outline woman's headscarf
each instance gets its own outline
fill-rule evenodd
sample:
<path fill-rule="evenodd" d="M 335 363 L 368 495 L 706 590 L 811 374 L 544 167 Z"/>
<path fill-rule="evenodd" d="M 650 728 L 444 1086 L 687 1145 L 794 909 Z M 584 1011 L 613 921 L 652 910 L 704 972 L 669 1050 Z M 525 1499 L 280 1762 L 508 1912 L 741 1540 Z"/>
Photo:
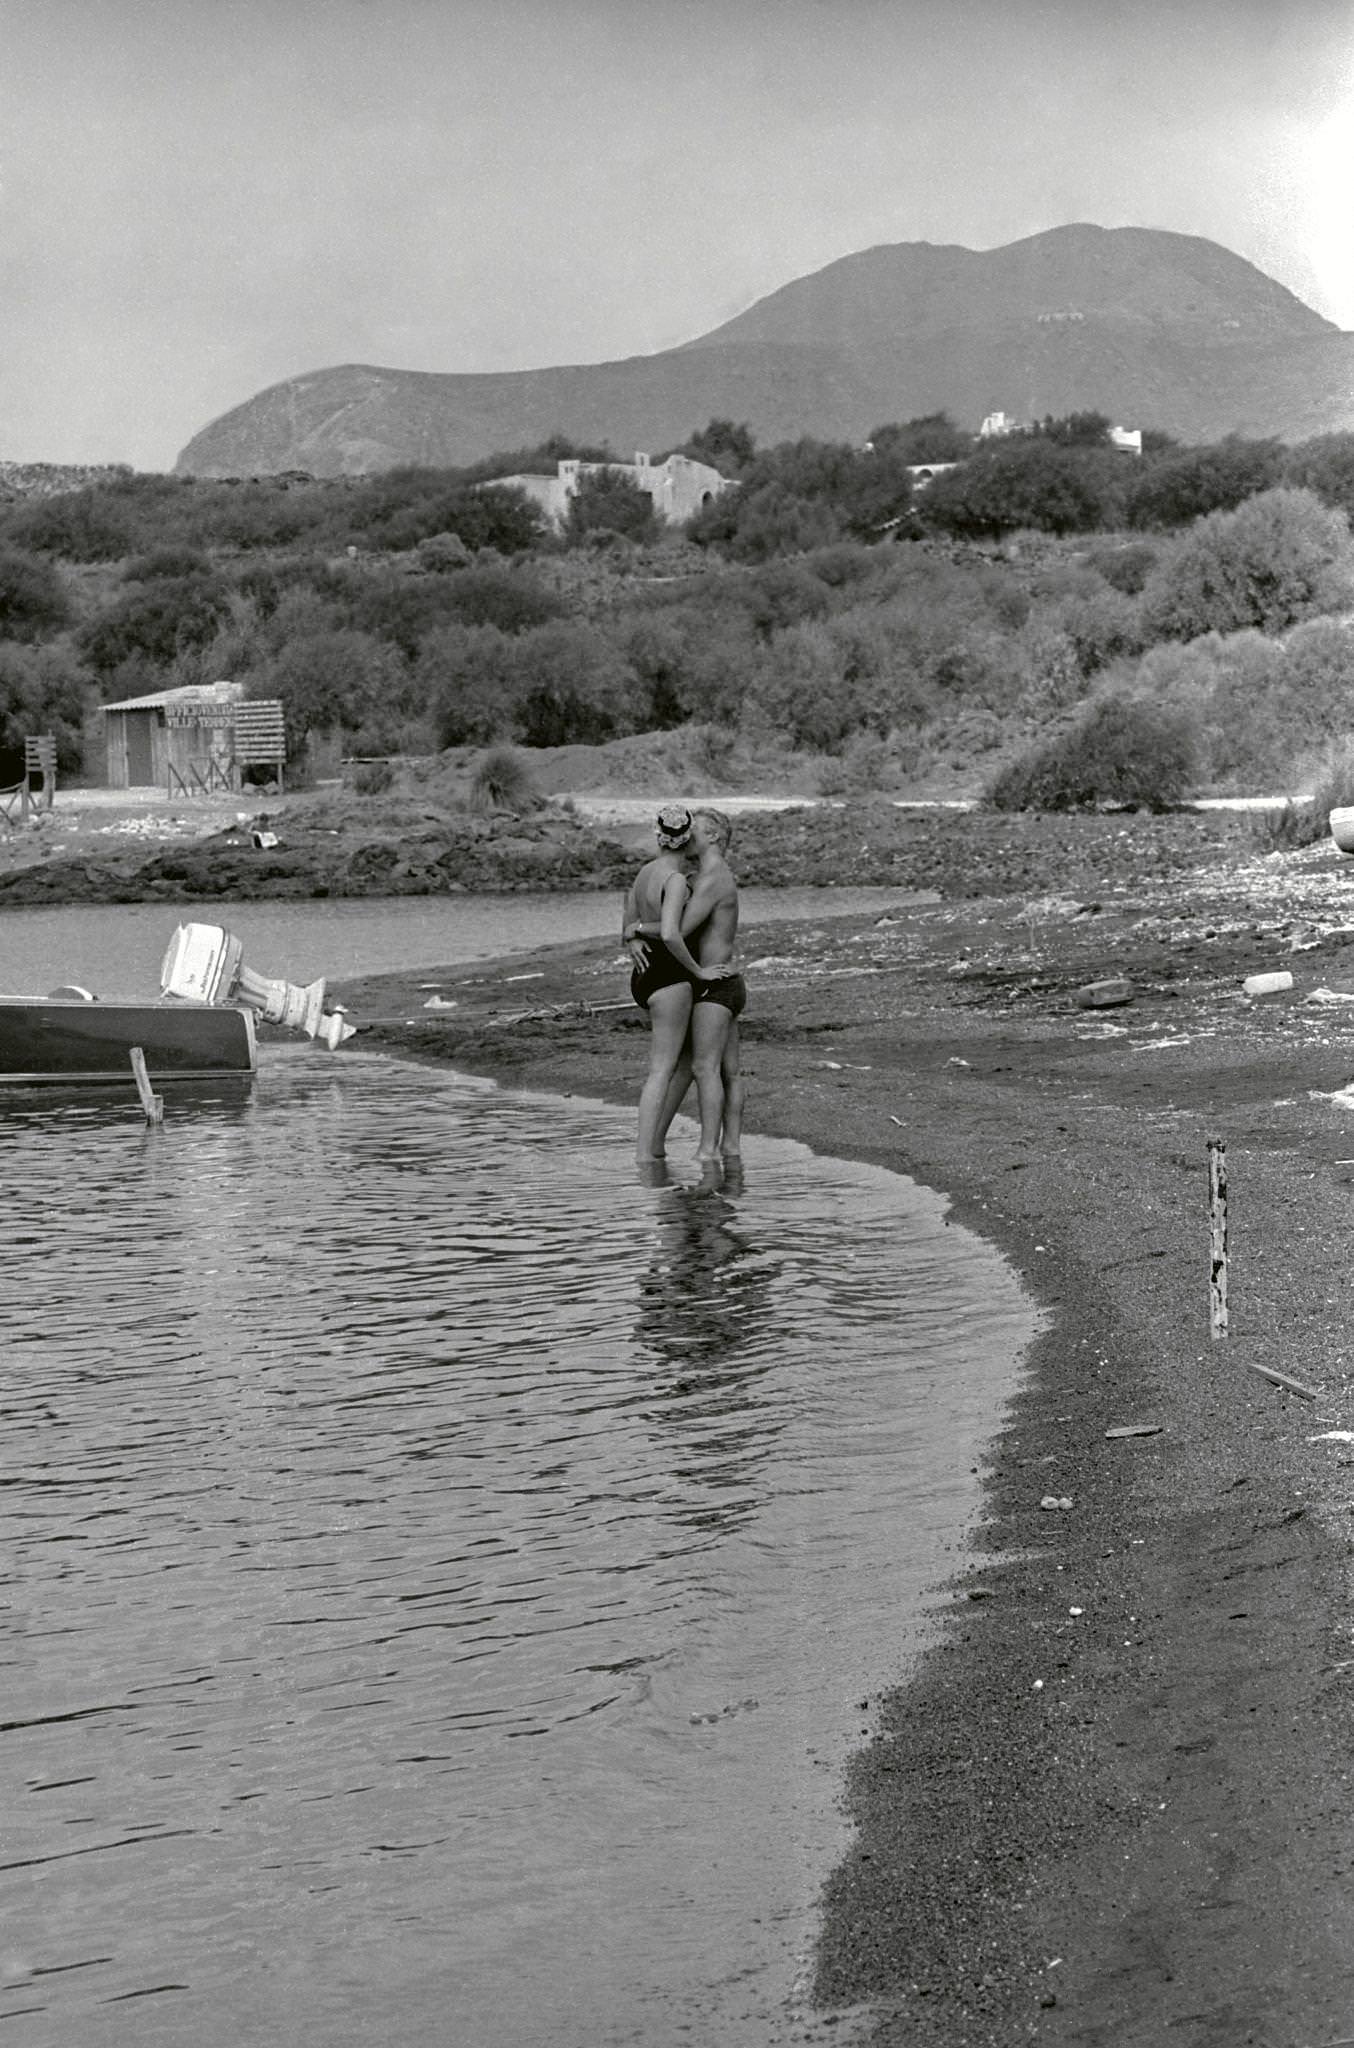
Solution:
<path fill-rule="evenodd" d="M 661 850 L 675 851 L 684 846 L 689 839 L 692 828 L 692 814 L 684 805 L 670 804 L 662 807 L 657 814 L 656 829 L 656 842 Z"/>

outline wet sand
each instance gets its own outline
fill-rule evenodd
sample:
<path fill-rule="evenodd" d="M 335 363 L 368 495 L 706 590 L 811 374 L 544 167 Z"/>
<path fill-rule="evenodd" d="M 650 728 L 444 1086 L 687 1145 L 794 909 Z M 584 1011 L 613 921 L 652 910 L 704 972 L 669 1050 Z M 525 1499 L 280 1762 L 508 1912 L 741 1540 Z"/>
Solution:
<path fill-rule="evenodd" d="M 852 1762 L 847 1789 L 855 1847 L 827 1884 L 814 1998 L 827 2011 L 871 2003 L 879 2043 L 1075 2043 L 1097 2048 L 1317 2048 L 1354 2034 L 1354 1618 L 1348 1599 L 1354 1444 L 1312 1439 L 1354 1425 L 1345 1341 L 1352 1286 L 1346 1242 L 1354 1189 L 1354 1104 L 1331 1099 L 1354 1074 L 1354 1011 L 1312 996 L 1354 988 L 1354 867 L 1320 851 L 1157 874 L 1149 861 L 1086 873 L 1053 862 L 1049 890 L 747 935 L 749 1127 L 900 1169 L 952 1195 L 955 1216 L 1000 1244 L 1051 1317 L 984 1473 L 984 1520 L 949 1592 L 938 1639 L 907 1684 L 873 1705 L 876 1733 Z M 349 984 L 341 992 L 375 1044 L 538 1087 L 634 1103 L 645 1059 L 645 1020 L 629 1008 L 614 946 L 555 949 L 512 964 Z M 1226 1141 L 1231 1193 L 1231 1336 L 1210 1341 L 1207 1138 Z M 1080 1008 L 1075 990 L 1112 974 L 1130 978 L 1135 998 L 1123 1008 Z M 1242 978 L 1278 966 L 1294 973 L 1292 994 L 1251 1001 Z M 1268 1384 L 1249 1366 L 1279 1368 L 1316 1390 L 1310 1402 Z"/>

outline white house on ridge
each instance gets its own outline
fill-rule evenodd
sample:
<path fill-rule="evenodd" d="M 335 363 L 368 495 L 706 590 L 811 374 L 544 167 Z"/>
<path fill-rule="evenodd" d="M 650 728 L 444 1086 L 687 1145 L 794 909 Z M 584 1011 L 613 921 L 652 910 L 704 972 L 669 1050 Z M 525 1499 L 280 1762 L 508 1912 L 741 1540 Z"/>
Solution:
<path fill-rule="evenodd" d="M 553 524 L 562 525 L 582 477 L 601 471 L 617 470 L 649 495 L 659 518 L 669 525 L 679 525 L 735 485 L 711 466 L 681 454 L 671 454 L 662 463 L 654 464 L 647 453 L 636 453 L 633 463 L 582 461 L 576 458 L 560 460 L 556 476 L 517 474 L 486 480 L 491 485 L 517 488 L 538 505 Z"/>

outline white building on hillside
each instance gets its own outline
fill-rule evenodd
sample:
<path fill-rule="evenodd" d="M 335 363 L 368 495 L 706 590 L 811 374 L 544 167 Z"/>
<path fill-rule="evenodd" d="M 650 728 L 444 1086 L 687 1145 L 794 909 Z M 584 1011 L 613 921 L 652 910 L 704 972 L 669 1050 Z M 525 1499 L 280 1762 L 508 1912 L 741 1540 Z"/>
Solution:
<path fill-rule="evenodd" d="M 979 429 L 979 439 L 984 440 L 999 439 L 1030 433 L 1034 428 L 1035 422 L 1021 424 L 1003 411 L 995 411 L 984 417 Z M 1124 452 L 1142 454 L 1142 430 L 1111 426 L 1106 433 L 1107 445 Z"/>
<path fill-rule="evenodd" d="M 570 459 L 560 460 L 556 476 L 512 475 L 488 480 L 492 485 L 519 488 L 558 526 L 565 522 L 570 502 L 584 476 L 604 470 L 618 470 L 651 496 L 657 515 L 669 525 L 681 524 L 735 484 L 713 468 L 679 453 L 668 456 L 661 464 L 652 463 L 647 453 L 636 453 L 633 463 L 599 463 Z"/>

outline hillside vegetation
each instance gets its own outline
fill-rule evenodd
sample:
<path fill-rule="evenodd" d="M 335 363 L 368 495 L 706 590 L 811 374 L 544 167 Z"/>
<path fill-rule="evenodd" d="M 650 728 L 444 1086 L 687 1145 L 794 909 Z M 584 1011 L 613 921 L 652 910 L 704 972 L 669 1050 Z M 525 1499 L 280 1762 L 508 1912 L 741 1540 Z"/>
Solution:
<path fill-rule="evenodd" d="M 98 766 L 98 704 L 228 676 L 285 705 L 293 758 L 427 756 L 447 748 L 597 746 L 629 735 L 682 733 L 679 758 L 710 787 L 754 786 L 769 773 L 831 795 L 992 785 L 1001 803 L 1169 802 L 1186 787 L 1291 787 L 1347 728 L 1354 613 L 1354 435 L 1297 445 L 1235 440 L 1187 449 L 1149 433 L 1142 458 L 1109 447 L 1102 414 L 1054 417 L 1003 443 L 976 445 L 941 414 L 876 428 L 865 447 L 801 440 L 759 450 L 747 426 L 716 418 L 684 444 L 740 481 L 684 531 L 655 536 L 646 501 L 613 475 L 579 495 L 565 535 L 548 535 L 532 505 L 492 479 L 569 452 L 564 441 L 453 471 L 409 469 L 362 479 L 267 478 L 237 484 L 121 474 L 82 489 L 0 503 L 0 774 L 26 732 L 54 731 L 65 771 Z M 1161 755 L 1157 784 L 1122 759 L 1126 747 Z M 910 464 L 953 462 L 925 492 L 914 490 Z M 1115 770 L 1097 778 L 1096 760 L 1117 748 Z"/>

